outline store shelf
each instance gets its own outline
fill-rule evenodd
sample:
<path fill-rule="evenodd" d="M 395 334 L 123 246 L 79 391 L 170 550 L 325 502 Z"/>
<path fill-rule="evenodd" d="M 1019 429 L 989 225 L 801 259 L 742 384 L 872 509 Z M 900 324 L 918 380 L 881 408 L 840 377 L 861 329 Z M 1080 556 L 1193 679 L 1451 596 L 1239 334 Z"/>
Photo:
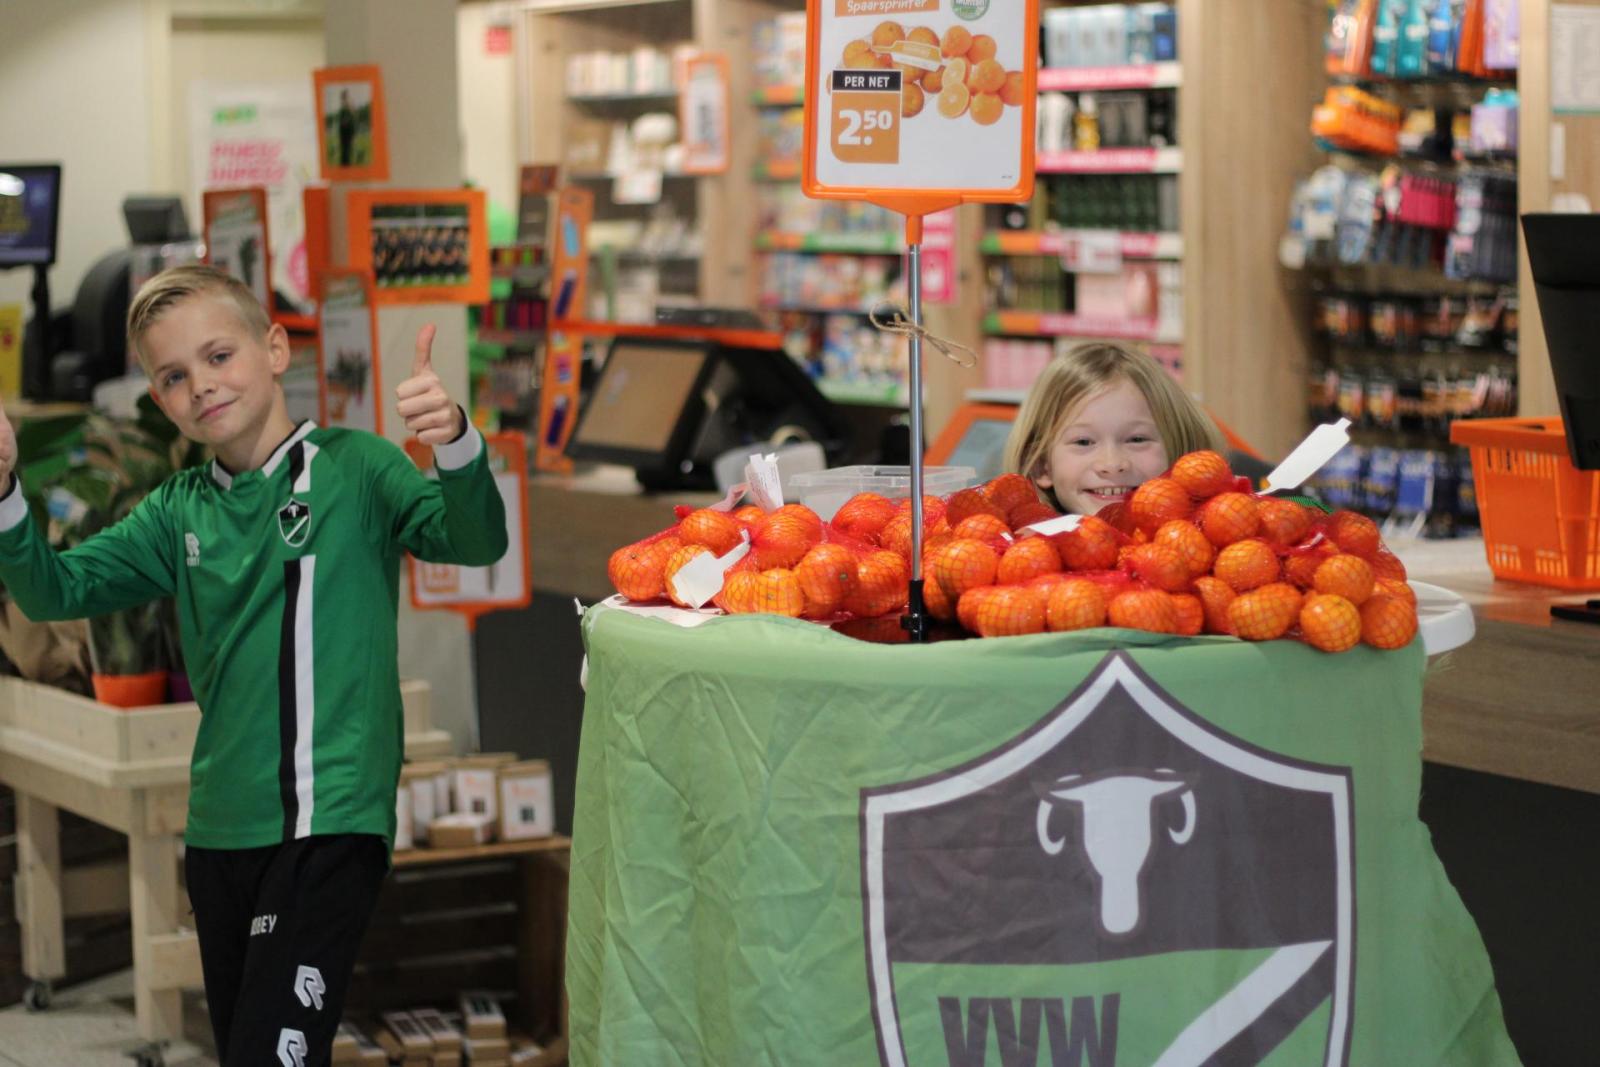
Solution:
<path fill-rule="evenodd" d="M 1181 65 L 1177 62 L 1108 67 L 1062 68 L 1045 68 L 1038 70 L 1038 91 L 1061 91 L 1066 92 L 1174 88 L 1181 84 Z"/>
<path fill-rule="evenodd" d="M 1179 173 L 1182 169 L 1182 148 L 1110 148 L 1093 151 L 1077 151 L 1039 152 L 1036 157 L 1036 172 L 1043 174 Z"/>
<path fill-rule="evenodd" d="M 825 232 L 802 233 L 767 231 L 756 235 L 755 246 L 758 251 L 790 251 L 816 253 L 867 254 L 900 255 L 904 250 L 902 234 L 892 232 L 832 233 Z"/>
<path fill-rule="evenodd" d="M 516 330 L 480 328 L 477 337 L 481 343 L 508 346 L 532 346 L 544 343 L 546 335 L 544 330 Z"/>
<path fill-rule="evenodd" d="M 507 279 L 525 286 L 535 286 L 543 283 L 548 278 L 549 268 L 544 264 L 502 267 L 492 267 L 490 273 L 493 279 Z"/>
<path fill-rule="evenodd" d="M 622 176 L 605 172 L 573 172 L 566 175 L 569 180 L 584 182 L 615 181 Z M 694 178 L 696 175 L 679 172 L 662 172 L 663 178 L 669 180 Z"/>
<path fill-rule="evenodd" d="M 870 383 L 817 379 L 816 384 L 821 393 L 837 404 L 906 408 L 909 403 L 909 393 L 905 386 L 898 383 Z"/>
<path fill-rule="evenodd" d="M 795 86 L 768 86 L 756 89 L 752 94 L 752 102 L 759 106 L 770 106 L 781 107 L 803 105 L 803 86 Z"/>
<path fill-rule="evenodd" d="M 904 297 L 886 297 L 879 301 L 875 301 L 870 307 L 857 304 L 842 305 L 828 305 L 793 303 L 787 303 L 763 297 L 758 304 L 760 310 L 798 312 L 816 314 L 844 314 L 865 317 L 870 315 L 871 307 L 877 307 L 891 301 L 904 304 Z"/>
<path fill-rule="evenodd" d="M 981 238 L 980 250 L 986 254 L 1009 255 L 1060 255 L 1072 239 L 1105 232 L 1098 230 L 1069 229 L 1057 231 L 988 231 Z M 1125 259 L 1180 259 L 1183 253 L 1183 241 L 1180 234 L 1174 233 L 1124 231 L 1119 233 L 1121 256 Z"/>
<path fill-rule="evenodd" d="M 1025 400 L 1028 390 L 1021 388 L 974 388 L 966 390 L 964 395 L 967 402 L 1019 406 Z"/>
<path fill-rule="evenodd" d="M 1144 341 L 1165 344 L 1179 344 L 1182 336 L 1163 335 L 1154 321 L 1100 318 L 1084 316 L 1071 313 L 1051 313 L 1008 311 L 989 312 L 984 321 L 985 334 L 998 335 L 1058 336 Z"/>
<path fill-rule="evenodd" d="M 567 102 L 577 104 L 598 104 L 655 102 L 676 100 L 680 94 L 675 90 L 664 90 L 655 92 L 581 95 L 567 95 Z"/>
<path fill-rule="evenodd" d="M 634 249 L 600 246 L 589 249 L 590 258 L 599 258 L 609 255 L 622 262 L 664 263 L 697 262 L 702 258 L 699 252 L 663 252 L 653 253 Z"/>
<path fill-rule="evenodd" d="M 753 170 L 753 177 L 759 181 L 794 181 L 799 179 L 801 174 L 801 164 L 799 159 L 770 161 L 756 164 Z"/>

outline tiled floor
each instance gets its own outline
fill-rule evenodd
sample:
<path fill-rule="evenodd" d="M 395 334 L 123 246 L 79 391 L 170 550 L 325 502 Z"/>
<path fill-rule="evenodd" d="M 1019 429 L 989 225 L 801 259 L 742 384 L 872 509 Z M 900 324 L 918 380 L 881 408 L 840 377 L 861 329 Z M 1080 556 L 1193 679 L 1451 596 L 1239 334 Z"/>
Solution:
<path fill-rule="evenodd" d="M 19 1004 L 0 1011 L 0 1067 L 133 1067 L 132 1053 L 144 1045 L 134 1028 L 131 970 L 65 989 L 56 990 L 49 1010 L 33 1014 Z M 197 995 L 185 995 L 185 1021 L 188 1040 L 171 1043 L 163 1052 L 165 1067 L 217 1067 L 217 1061 L 210 1055 L 204 1008 Z"/>

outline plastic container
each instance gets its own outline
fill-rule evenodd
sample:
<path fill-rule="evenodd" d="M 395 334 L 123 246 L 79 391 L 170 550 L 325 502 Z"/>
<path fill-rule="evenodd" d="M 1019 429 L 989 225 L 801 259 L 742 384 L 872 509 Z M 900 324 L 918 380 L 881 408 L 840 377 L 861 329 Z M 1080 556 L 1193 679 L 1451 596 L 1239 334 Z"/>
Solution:
<path fill-rule="evenodd" d="M 1577 470 L 1571 462 L 1561 419 L 1506 419 L 1459 420 L 1451 424 L 1451 442 L 1469 446 L 1477 501 L 1489 567 L 1497 578 L 1573 590 L 1600 590 L 1600 472 Z"/>
<path fill-rule="evenodd" d="M 814 510 L 824 521 L 828 521 L 849 498 L 860 492 L 874 492 L 891 499 L 907 498 L 910 494 L 910 468 L 905 466 L 858 465 L 796 475 L 788 480 L 784 495 L 798 497 L 798 502 Z M 924 467 L 923 488 L 925 496 L 944 496 L 976 483 L 976 472 L 972 467 Z"/>

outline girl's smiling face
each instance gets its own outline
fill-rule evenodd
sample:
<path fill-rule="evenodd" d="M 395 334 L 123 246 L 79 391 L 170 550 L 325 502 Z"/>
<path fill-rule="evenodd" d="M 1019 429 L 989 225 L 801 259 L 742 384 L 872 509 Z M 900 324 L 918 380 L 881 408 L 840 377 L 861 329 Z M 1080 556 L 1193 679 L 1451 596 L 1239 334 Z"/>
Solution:
<path fill-rule="evenodd" d="M 1108 504 L 1126 501 L 1136 487 L 1166 470 L 1170 462 L 1145 396 L 1133 382 L 1123 378 L 1085 400 L 1050 447 L 1046 469 L 1033 478 L 1040 487 L 1052 491 L 1062 508 L 1069 514 L 1092 515 Z"/>

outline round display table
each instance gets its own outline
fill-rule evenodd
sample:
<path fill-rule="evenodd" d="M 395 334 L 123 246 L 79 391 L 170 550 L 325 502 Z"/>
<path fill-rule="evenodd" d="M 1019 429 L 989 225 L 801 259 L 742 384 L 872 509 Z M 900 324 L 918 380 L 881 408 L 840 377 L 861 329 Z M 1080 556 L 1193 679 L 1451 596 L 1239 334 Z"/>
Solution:
<path fill-rule="evenodd" d="M 1502 1067 L 1515 1063 L 1483 945 L 1418 821 L 1424 647 L 1325 655 L 1299 643 L 1175 638 L 1117 629 L 912 646 L 862 643 L 811 623 L 764 616 L 715 618 L 693 627 L 603 604 L 586 613 L 587 690 L 573 835 L 567 982 L 574 1067 L 662 1064 L 728 1067 L 760 1064 L 1187 1067 L 1222 1064 Z"/>

